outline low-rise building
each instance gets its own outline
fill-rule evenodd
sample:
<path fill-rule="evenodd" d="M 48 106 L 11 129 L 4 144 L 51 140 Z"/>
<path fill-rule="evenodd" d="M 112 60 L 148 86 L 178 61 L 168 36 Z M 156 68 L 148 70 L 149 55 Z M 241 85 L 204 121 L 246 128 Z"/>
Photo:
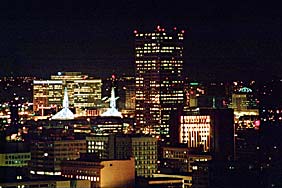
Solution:
<path fill-rule="evenodd" d="M 91 181 L 91 188 L 98 187 L 134 187 L 135 179 L 134 158 L 127 159 L 123 160 L 92 160 L 95 158 L 90 159 L 88 156 L 87 158 L 81 158 L 78 160 L 73 160 L 63 161 L 61 165 L 62 169 L 62 176 L 67 178 L 87 180 Z"/>

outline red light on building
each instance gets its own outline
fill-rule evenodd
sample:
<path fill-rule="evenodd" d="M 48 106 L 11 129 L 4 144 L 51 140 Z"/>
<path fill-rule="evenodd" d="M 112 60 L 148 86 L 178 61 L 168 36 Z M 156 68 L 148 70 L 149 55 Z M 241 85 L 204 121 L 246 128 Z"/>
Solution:
<path fill-rule="evenodd" d="M 137 34 L 138 31 L 136 30 L 134 30 L 134 34 Z"/>
<path fill-rule="evenodd" d="M 182 29 L 181 33 L 185 33 L 184 29 L 183 31 Z"/>
<path fill-rule="evenodd" d="M 255 122 L 254 120 L 255 129 L 258 130 L 260 126 L 260 120 L 256 120 Z"/>
<path fill-rule="evenodd" d="M 112 78 L 113 79 L 115 79 L 115 75 L 113 73 Z"/>
<path fill-rule="evenodd" d="M 175 30 L 177 30 L 177 27 L 172 28 Z"/>

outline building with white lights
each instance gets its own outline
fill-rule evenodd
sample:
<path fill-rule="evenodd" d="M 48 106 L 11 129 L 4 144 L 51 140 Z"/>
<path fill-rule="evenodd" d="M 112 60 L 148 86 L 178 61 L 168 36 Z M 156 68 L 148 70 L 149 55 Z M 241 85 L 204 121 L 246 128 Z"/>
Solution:
<path fill-rule="evenodd" d="M 57 109 L 61 106 L 62 102 L 63 94 L 63 82 L 60 80 L 34 80 L 33 83 L 33 110 L 34 112 L 38 112 L 39 114 L 44 115 L 44 110 L 53 108 Z"/>
<path fill-rule="evenodd" d="M 183 48 L 184 30 L 179 30 L 175 28 L 167 30 L 158 26 L 155 31 L 143 33 L 136 30 L 134 31 L 135 39 L 135 57 L 136 85 L 135 89 L 136 95 L 136 128 L 150 133 L 152 134 L 161 135 L 165 138 L 169 137 L 170 126 L 169 121 L 171 112 L 177 110 L 184 102 L 184 87 L 182 74 L 183 72 Z"/>
<path fill-rule="evenodd" d="M 215 109 L 209 108 L 207 109 L 197 109 L 194 111 L 189 112 L 185 112 L 180 116 L 179 123 L 179 136 L 178 138 L 180 143 L 186 143 L 189 148 L 197 148 L 204 152 L 208 152 L 212 155 L 213 159 L 220 160 L 228 160 L 234 158 L 234 117 L 232 109 Z"/>
<path fill-rule="evenodd" d="M 51 80 L 34 80 L 33 85 L 33 108 L 34 112 L 44 115 L 44 110 L 53 109 L 53 111 L 57 111 L 62 108 L 62 104 L 64 93 L 64 88 L 67 88 L 68 94 L 69 103 L 69 107 L 75 109 L 77 115 L 89 115 L 86 110 L 90 110 L 93 108 L 97 108 L 101 106 L 101 93 L 102 79 L 97 79 L 91 78 L 79 72 L 58 72 L 58 75 L 51 75 Z"/>
<path fill-rule="evenodd" d="M 180 143 L 187 143 L 189 148 L 202 148 L 205 152 L 209 151 L 210 147 L 210 143 L 211 125 L 211 121 L 210 116 L 206 115 L 207 116 L 196 115 L 192 115 L 190 116 L 181 116 L 180 135 Z"/>

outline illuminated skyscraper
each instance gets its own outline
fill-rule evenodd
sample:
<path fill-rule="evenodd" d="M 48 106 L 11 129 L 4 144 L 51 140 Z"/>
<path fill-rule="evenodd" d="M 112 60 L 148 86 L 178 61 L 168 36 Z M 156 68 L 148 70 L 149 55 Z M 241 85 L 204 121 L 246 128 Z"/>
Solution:
<path fill-rule="evenodd" d="M 33 111 L 42 115 L 43 115 L 44 109 L 54 109 L 57 111 L 63 107 L 62 104 L 64 93 L 64 88 L 67 88 L 68 92 L 68 96 L 69 106 L 71 109 L 75 109 L 77 115 L 85 115 L 86 109 L 99 107 L 100 102 L 101 98 L 101 92 L 102 80 L 89 77 L 79 72 L 58 72 L 58 75 L 51 75 L 51 80 L 34 80 L 33 85 Z"/>
<path fill-rule="evenodd" d="M 141 33 L 135 30 L 134 32 L 135 36 L 135 57 L 136 79 L 136 127 L 137 129 L 150 132 L 151 134 L 162 135 L 169 137 L 169 131 L 170 129 L 169 124 L 170 114 L 183 104 L 184 100 L 183 83 L 183 79 L 182 75 L 183 69 L 183 42 L 184 30 L 180 31 L 175 28 L 168 31 L 158 26 L 155 31 L 146 33 Z"/>

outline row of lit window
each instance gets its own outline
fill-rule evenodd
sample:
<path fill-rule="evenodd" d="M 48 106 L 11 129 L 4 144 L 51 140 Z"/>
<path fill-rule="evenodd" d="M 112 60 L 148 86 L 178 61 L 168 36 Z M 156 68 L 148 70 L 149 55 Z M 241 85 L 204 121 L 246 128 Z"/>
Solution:
<path fill-rule="evenodd" d="M 139 63 L 155 63 L 157 61 L 155 60 L 138 60 L 136 61 L 137 65 Z"/>
<path fill-rule="evenodd" d="M 161 48 L 157 46 L 146 46 L 146 45 L 143 47 L 136 47 L 135 50 L 139 51 L 137 50 L 151 49 L 156 49 L 154 50 L 159 49 Z"/>
<path fill-rule="evenodd" d="M 9 161 L 5 161 L 5 164 L 14 164 L 18 165 L 23 164 L 21 165 L 26 164 L 27 164 L 29 160 L 13 160 Z"/>
<path fill-rule="evenodd" d="M 92 142 L 88 142 L 89 145 L 104 145 L 105 143 L 100 141 L 94 142 L 93 140 Z"/>
<path fill-rule="evenodd" d="M 194 126 L 192 127 L 186 127 L 183 129 L 182 130 L 183 132 L 187 132 L 188 130 L 188 132 L 195 131 L 209 131 L 210 130 L 209 126 L 204 127 Z"/>
<path fill-rule="evenodd" d="M 155 62 L 149 63 L 151 62 L 146 63 L 148 62 L 141 64 L 142 63 L 138 63 L 137 66 L 138 67 L 145 67 L 156 66 L 156 63 Z"/>
<path fill-rule="evenodd" d="M 162 34 L 162 35 L 166 35 L 166 33 L 143 33 L 145 34 L 142 33 L 138 34 L 137 32 L 136 36 L 158 36 Z"/>
<path fill-rule="evenodd" d="M 149 50 L 142 50 L 138 51 L 140 50 L 136 51 L 137 55 L 136 53 L 137 58 L 139 54 L 140 55 L 143 53 L 160 53 L 158 52 L 163 53 L 172 53 L 175 51 L 173 50 L 157 50 L 159 49 L 155 50 L 151 50 L 147 49 Z"/>
<path fill-rule="evenodd" d="M 163 63 L 165 64 L 161 64 L 161 66 L 166 67 L 166 66 L 175 67 L 182 66 L 182 64 L 178 64 L 178 63 L 173 64 L 169 63 L 170 64 L 167 63 Z"/>
<path fill-rule="evenodd" d="M 6 154 L 5 159 L 24 159 L 28 158 L 28 160 L 31 156 L 28 154 L 26 155 L 7 155 Z"/>
<path fill-rule="evenodd" d="M 157 37 L 159 36 L 155 37 L 153 35 L 152 39 L 167 39 L 165 40 L 170 39 L 171 41 L 172 37 Z M 179 36 L 179 38 L 180 38 L 180 37 Z M 182 38 L 183 38 L 183 37 L 182 36 Z"/>
<path fill-rule="evenodd" d="M 75 175 L 76 179 L 88 180 L 96 182 L 97 181 L 99 181 L 99 177 L 87 176 L 76 175 L 76 177 Z M 61 175 L 68 178 L 72 178 L 75 176 L 71 175 Z"/>

